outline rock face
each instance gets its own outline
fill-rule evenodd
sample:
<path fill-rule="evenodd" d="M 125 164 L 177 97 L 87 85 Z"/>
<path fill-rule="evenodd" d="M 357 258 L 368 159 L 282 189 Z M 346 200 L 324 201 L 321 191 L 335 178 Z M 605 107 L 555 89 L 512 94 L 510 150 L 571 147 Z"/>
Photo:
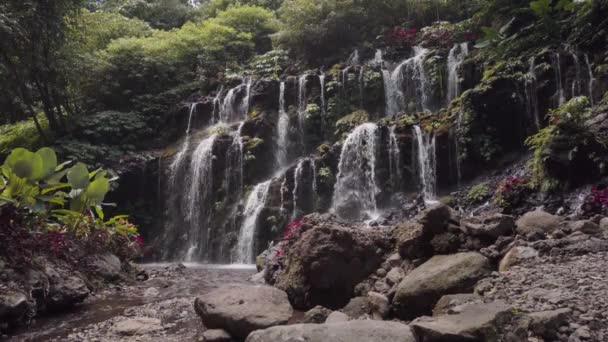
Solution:
<path fill-rule="evenodd" d="M 284 292 L 275 288 L 263 286 L 230 285 L 211 292 L 200 297 L 195 300 L 195 309 L 206 327 L 212 329 L 224 329 L 233 336 L 244 339 L 252 331 L 286 323 L 291 318 L 293 311 Z"/>
<path fill-rule="evenodd" d="M 508 271 L 511 267 L 516 265 L 522 261 L 532 259 L 538 257 L 538 251 L 530 247 L 521 246 L 518 246 L 511 248 L 499 263 L 499 271 L 504 272 Z"/>
<path fill-rule="evenodd" d="M 476 282 L 490 273 L 490 267 L 489 260 L 481 254 L 474 252 L 467 252 L 450 255 L 435 256 L 414 270 L 405 277 L 398 286 L 393 303 L 393 310 L 397 316 L 406 319 L 410 319 L 417 316 L 430 313 L 434 305 L 443 295 L 467 292 L 472 291 Z"/>
<path fill-rule="evenodd" d="M 317 342 L 389 342 L 416 342 L 415 338 L 408 326 L 400 323 L 391 322 L 363 320 L 329 324 L 302 324 L 276 327 L 253 332 L 247 339 L 246 342 L 292 342 L 296 341 Z"/>
<path fill-rule="evenodd" d="M 450 315 L 444 315 L 436 317 L 420 317 L 412 322 L 411 326 L 415 333 L 421 341 L 428 342 L 434 342 L 451 341 L 455 342 L 464 341 L 499 341 L 502 334 L 502 330 L 512 317 L 512 310 L 510 306 L 500 302 L 494 302 L 486 304 L 474 304 L 466 305 L 460 314 Z"/>
<path fill-rule="evenodd" d="M 298 309 L 308 309 L 316 305 L 320 305 L 334 309 L 344 306 L 353 295 L 355 286 L 377 269 L 382 260 L 382 251 L 388 247 L 388 238 L 380 231 L 354 229 L 327 224 L 318 226 L 303 233 L 302 237 L 290 247 L 285 270 L 278 276 L 275 286 L 286 291 L 293 306 Z"/>
<path fill-rule="evenodd" d="M 541 210 L 535 210 L 525 214 L 520 218 L 516 221 L 517 229 L 517 233 L 524 235 L 539 231 L 543 233 L 551 233 L 555 230 L 558 229 L 563 220 L 561 217 L 550 214 Z"/>

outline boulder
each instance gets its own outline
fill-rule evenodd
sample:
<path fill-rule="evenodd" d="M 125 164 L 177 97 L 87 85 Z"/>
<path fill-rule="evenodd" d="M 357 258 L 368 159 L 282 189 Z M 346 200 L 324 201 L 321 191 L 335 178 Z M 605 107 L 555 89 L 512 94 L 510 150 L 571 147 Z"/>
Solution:
<path fill-rule="evenodd" d="M 352 319 L 369 318 L 380 320 L 384 319 L 388 315 L 389 303 L 388 298 L 380 293 L 371 292 L 365 297 L 354 297 L 342 310 L 342 312 Z"/>
<path fill-rule="evenodd" d="M 205 342 L 228 342 L 232 341 L 232 339 L 230 335 L 224 330 L 218 329 L 209 329 L 211 330 L 207 330 L 202 334 L 203 340 Z"/>
<path fill-rule="evenodd" d="M 122 267 L 120 259 L 116 255 L 109 253 L 98 255 L 92 256 L 90 263 L 95 271 L 95 272 L 108 281 L 113 281 L 119 279 L 121 275 L 121 271 Z"/>
<path fill-rule="evenodd" d="M 388 284 L 392 286 L 393 285 L 397 284 L 402 280 L 405 275 L 404 271 L 399 267 L 393 267 L 387 274 L 386 276 L 386 280 Z"/>
<path fill-rule="evenodd" d="M 600 230 L 604 233 L 608 233 L 608 217 L 605 217 L 601 219 L 599 223 Z"/>
<path fill-rule="evenodd" d="M 381 263 L 384 252 L 390 246 L 388 237 L 380 230 L 365 230 L 348 228 L 332 224 L 320 224 L 307 231 L 289 248 L 289 252 L 286 258 L 286 268 L 277 277 L 275 286 L 286 291 L 293 306 L 298 309 L 305 310 L 318 305 L 334 309 L 342 307 L 353 297 L 355 286 L 377 270 Z"/>
<path fill-rule="evenodd" d="M 313 323 L 317 324 L 324 323 L 332 312 L 331 310 L 321 306 L 315 306 L 315 307 L 306 312 L 304 315 L 303 323 Z"/>
<path fill-rule="evenodd" d="M 90 292 L 82 278 L 76 276 L 72 276 L 67 278 L 56 278 L 52 280 L 48 295 L 46 299 L 47 308 L 50 310 L 64 310 L 82 302 L 88 296 Z"/>
<path fill-rule="evenodd" d="M 406 325 L 394 322 L 380 321 L 364 320 L 362 321 L 354 321 L 326 324 L 303 324 L 275 327 L 264 330 L 255 331 L 247 338 L 246 342 L 291 342 L 295 341 L 318 342 L 389 342 L 417 342 L 410 328 Z"/>
<path fill-rule="evenodd" d="M 113 328 L 113 332 L 120 335 L 125 335 L 129 336 L 149 334 L 158 331 L 163 330 L 162 324 L 160 319 L 147 317 L 136 317 L 134 318 L 126 319 L 119 322 L 115 324 Z"/>
<path fill-rule="evenodd" d="M 393 302 L 393 309 L 398 317 L 409 319 L 424 314 L 430 314 L 434 305 L 443 295 L 467 292 L 472 292 L 477 281 L 491 273 L 489 259 L 476 252 L 468 252 L 451 255 L 440 255 L 434 257 L 415 269 L 404 278 L 398 286 Z"/>
<path fill-rule="evenodd" d="M 442 315 L 460 313 L 465 306 L 469 304 L 480 303 L 483 301 L 483 298 L 476 294 L 473 293 L 469 294 L 460 294 L 448 295 L 442 296 L 435 306 L 433 310 L 433 316 L 438 316 Z"/>
<path fill-rule="evenodd" d="M 533 233 L 539 231 L 546 234 L 554 231 L 559 228 L 563 221 L 563 218 L 548 213 L 539 209 L 538 210 L 532 211 L 525 214 L 520 218 L 516 222 L 517 227 L 517 231 L 519 234 L 527 236 L 528 234 Z"/>
<path fill-rule="evenodd" d="M 499 341 L 503 335 L 503 330 L 513 317 L 512 308 L 504 303 L 500 302 L 494 302 L 492 303 L 483 303 L 466 305 L 459 314 L 449 315 L 444 315 L 433 317 L 424 316 L 416 319 L 410 325 L 420 341 L 429 342 L 438 342 L 449 341 L 453 342 L 468 341 Z"/>
<path fill-rule="evenodd" d="M 512 216 L 500 214 L 491 214 L 489 215 L 477 216 L 466 218 L 460 221 L 462 229 L 466 234 L 479 237 L 487 238 L 495 241 L 498 237 L 508 235 L 512 233 L 515 227 L 515 222 Z"/>
<path fill-rule="evenodd" d="M 333 311 L 327 318 L 325 322 L 326 323 L 339 323 L 349 321 L 349 316 L 346 314 L 339 311 Z"/>
<path fill-rule="evenodd" d="M 499 272 L 504 272 L 508 271 L 512 267 L 524 261 L 536 258 L 540 254 L 534 248 L 523 246 L 516 246 L 512 248 L 507 253 L 502 259 L 499 264 Z"/>
<path fill-rule="evenodd" d="M 580 220 L 579 221 L 569 222 L 566 226 L 573 232 L 579 232 L 590 235 L 596 235 L 601 233 L 601 231 L 600 226 L 589 220 Z"/>
<path fill-rule="evenodd" d="M 531 313 L 527 315 L 528 321 L 528 328 L 534 335 L 548 339 L 556 339 L 558 330 L 562 325 L 567 324 L 568 319 L 571 314 L 571 310 L 568 308 Z"/>
<path fill-rule="evenodd" d="M 210 292 L 200 297 L 195 300 L 195 309 L 206 327 L 212 329 L 224 329 L 232 336 L 243 339 L 252 331 L 286 323 L 291 318 L 293 311 L 285 292 L 272 287 L 264 286 L 229 285 Z"/>
<path fill-rule="evenodd" d="M 21 292 L 12 290 L 3 290 L 0 294 L 0 332 L 3 324 L 12 325 L 22 321 L 27 317 L 28 313 L 30 313 L 34 310 L 34 306 L 33 302 L 29 302 L 25 294 Z"/>
<path fill-rule="evenodd" d="M 451 212 L 450 208 L 442 204 L 437 204 L 425 210 L 415 218 L 417 220 L 404 222 L 394 227 L 392 231 L 392 235 L 396 242 L 399 253 L 403 258 L 410 259 L 414 259 L 429 256 L 429 252 L 432 250 L 428 245 L 435 235 L 445 232 L 450 221 L 451 216 Z"/>

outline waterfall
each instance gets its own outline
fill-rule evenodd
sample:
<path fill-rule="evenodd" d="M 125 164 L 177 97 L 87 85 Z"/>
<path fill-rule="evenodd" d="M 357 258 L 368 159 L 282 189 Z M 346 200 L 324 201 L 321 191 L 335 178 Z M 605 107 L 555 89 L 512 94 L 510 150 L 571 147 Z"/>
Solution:
<path fill-rule="evenodd" d="M 276 149 L 277 163 L 281 168 L 287 165 L 288 161 L 288 148 L 289 140 L 288 142 L 289 126 L 289 117 L 286 111 L 285 102 L 285 82 L 280 82 L 279 107 L 279 117 L 277 125 L 277 151 Z"/>
<path fill-rule="evenodd" d="M 529 67 L 526 80 L 524 84 L 527 102 L 527 107 L 529 115 L 533 118 L 537 131 L 541 127 L 539 109 L 538 105 L 537 84 L 537 79 L 535 71 L 535 58 L 531 57 L 529 61 Z"/>
<path fill-rule="evenodd" d="M 355 49 L 351 54 L 347 60 L 347 63 L 345 64 L 352 66 L 360 65 L 360 58 L 358 49 Z"/>
<path fill-rule="evenodd" d="M 403 83 L 411 83 L 415 88 L 410 90 L 410 94 L 416 102 L 416 107 L 424 111 L 428 110 L 427 103 L 426 74 L 424 68 L 424 59 L 429 50 L 419 47 L 414 47 L 414 56 L 405 60 L 395 68 L 391 74 L 387 69 L 383 69 L 383 77 L 385 90 L 386 104 L 386 115 L 395 115 L 407 109 L 406 106 L 406 100 L 404 90 L 404 85 L 407 91 L 407 86 Z"/>
<path fill-rule="evenodd" d="M 188 226 L 188 233 L 187 237 L 190 244 L 187 254 L 186 261 L 193 261 L 196 255 L 201 256 L 202 248 L 201 243 L 204 243 L 204 251 L 208 251 L 207 246 L 208 240 L 206 235 L 201 235 L 202 231 L 208 232 L 209 215 L 211 214 L 209 202 L 210 195 L 212 194 L 213 182 L 212 166 L 213 162 L 213 149 L 217 136 L 214 134 L 201 142 L 196 149 L 193 154 L 190 167 L 191 173 L 188 180 L 185 184 L 190 184 L 185 196 L 182 197 L 182 206 Z"/>
<path fill-rule="evenodd" d="M 242 129 L 244 125 L 244 121 L 239 124 L 238 129 L 233 134 L 233 140 L 226 154 L 226 165 L 225 169 L 226 185 L 226 192 L 229 196 L 233 196 L 238 200 L 242 192 L 243 186 L 243 152 L 244 148 L 242 138 Z"/>
<path fill-rule="evenodd" d="M 377 212 L 376 195 L 378 189 L 375 178 L 376 155 L 377 125 L 370 123 L 365 123 L 355 128 L 348 136 L 343 144 L 338 169 L 337 181 L 335 185 L 332 210 L 342 217 L 352 219 L 362 219 L 364 215 L 373 216 Z"/>
<path fill-rule="evenodd" d="M 557 106 L 560 106 L 565 103 L 566 99 L 565 98 L 562 80 L 561 66 L 560 55 L 557 51 L 552 57 L 553 66 L 554 70 L 557 90 L 555 95 L 557 102 Z"/>
<path fill-rule="evenodd" d="M 308 75 L 306 74 L 299 77 L 298 82 L 298 115 L 299 139 L 300 145 L 304 150 L 305 146 L 305 123 L 307 108 L 307 79 Z"/>
<path fill-rule="evenodd" d="M 435 190 L 435 185 L 436 181 L 435 177 L 436 169 L 435 144 L 435 136 L 429 134 L 423 133 L 419 125 L 414 125 L 414 132 L 417 144 L 418 165 L 418 169 L 423 195 L 425 202 L 434 202 L 436 193 Z"/>
<path fill-rule="evenodd" d="M 347 94 L 347 92 L 348 74 L 351 68 L 351 66 L 347 66 L 347 67 L 340 71 L 340 85 L 342 90 L 342 94 L 345 98 Z"/>
<path fill-rule="evenodd" d="M 372 61 L 373 64 L 380 65 L 384 62 L 383 58 L 383 54 L 382 51 L 383 50 L 377 49 L 375 53 L 374 58 Z"/>
<path fill-rule="evenodd" d="M 593 87 L 594 79 L 592 67 L 587 54 L 585 54 L 585 60 L 588 71 L 588 79 L 589 77 L 588 84 L 588 91 L 589 99 L 592 106 L 594 104 L 593 93 Z"/>
<path fill-rule="evenodd" d="M 326 77 L 324 73 L 323 73 L 319 75 L 319 79 L 321 90 L 321 104 L 322 108 L 321 109 L 324 116 L 325 116 L 327 108 L 325 90 L 325 79 Z"/>
<path fill-rule="evenodd" d="M 241 105 L 241 113 L 242 117 L 241 118 L 242 120 L 246 120 L 249 113 L 249 110 L 251 99 L 252 77 L 248 77 L 245 81 L 245 85 L 246 93 Z"/>
<path fill-rule="evenodd" d="M 292 213 L 292 220 L 297 219 L 301 208 L 298 203 L 300 198 L 299 197 L 302 190 L 301 184 L 305 181 L 304 176 L 305 164 L 308 164 L 309 170 L 311 174 L 312 178 L 311 183 L 311 190 L 312 196 L 314 201 L 316 194 L 316 164 L 313 158 L 302 158 L 299 162 L 294 172 L 294 187 L 292 195 L 293 208 Z M 314 202 L 313 205 L 314 208 Z"/>
<path fill-rule="evenodd" d="M 192 118 L 196 110 L 196 103 L 192 103 L 190 106 L 189 113 L 188 122 L 186 130 L 186 136 L 179 150 L 176 154 L 170 166 L 170 178 L 171 184 L 174 184 L 179 170 L 180 170 L 186 156 L 186 154 L 190 146 L 190 131 Z"/>
<path fill-rule="evenodd" d="M 573 80 L 571 90 L 571 98 L 573 98 L 581 94 L 581 67 L 579 61 L 578 55 L 572 50 L 569 51 L 573 59 L 573 61 L 575 68 L 575 80 Z"/>
<path fill-rule="evenodd" d="M 397 125 L 393 125 L 389 127 L 389 171 L 391 187 L 393 188 L 394 192 L 398 192 L 401 188 L 401 169 L 400 154 L 400 150 L 398 142 L 395 131 Z"/>
<path fill-rule="evenodd" d="M 458 69 L 459 67 L 467 56 L 469 52 L 468 49 L 468 43 L 464 42 L 466 43 L 454 44 L 453 48 L 449 52 L 447 63 L 448 75 L 447 102 L 449 104 L 453 99 L 457 98 L 460 94 L 460 85 L 458 73 Z"/>
<path fill-rule="evenodd" d="M 220 121 L 227 123 L 229 122 L 245 120 L 248 114 L 250 101 L 250 95 L 252 84 L 252 78 L 246 78 L 241 85 L 239 85 L 229 90 L 223 100 L 220 110 Z M 245 94 L 242 98 L 241 103 L 237 105 L 237 96 L 244 88 Z"/>
<path fill-rule="evenodd" d="M 211 121 L 213 125 L 214 124 L 220 120 L 219 114 L 221 109 L 221 97 L 223 90 L 223 84 L 218 91 L 216 95 L 213 100 L 213 109 Z"/>
<path fill-rule="evenodd" d="M 193 115 L 196 111 L 196 107 L 197 103 L 193 103 L 190 105 L 188 122 L 186 132 L 186 134 L 189 134 L 191 129 L 191 126 Z"/>
<path fill-rule="evenodd" d="M 285 192 L 289 191 L 288 190 L 287 185 L 287 179 L 286 175 L 284 175 L 282 185 L 281 183 L 280 192 L 280 210 L 282 214 L 285 210 Z"/>
<path fill-rule="evenodd" d="M 251 192 L 247 200 L 244 213 L 244 220 L 239 233 L 236 255 L 236 262 L 242 264 L 249 264 L 254 262 L 254 240 L 257 227 L 257 221 L 267 199 L 272 179 L 263 183 L 258 184 Z"/>
<path fill-rule="evenodd" d="M 359 87 L 360 107 L 363 108 L 364 106 L 364 88 L 365 84 L 364 75 L 364 66 L 361 66 L 359 72 L 359 73 L 358 79 Z"/>

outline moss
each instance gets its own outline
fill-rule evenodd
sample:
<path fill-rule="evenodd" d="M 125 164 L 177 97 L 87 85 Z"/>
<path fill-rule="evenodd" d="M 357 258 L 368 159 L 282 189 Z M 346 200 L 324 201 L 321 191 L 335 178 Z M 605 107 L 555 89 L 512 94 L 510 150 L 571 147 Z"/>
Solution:
<path fill-rule="evenodd" d="M 319 181 L 323 184 L 329 185 L 333 184 L 334 180 L 334 175 L 332 171 L 329 167 L 323 167 L 318 169 L 318 175 Z"/>
<path fill-rule="evenodd" d="M 247 139 L 245 145 L 245 149 L 249 152 L 253 151 L 259 147 L 260 145 L 264 143 L 264 140 L 260 138 L 256 137 L 255 137 Z"/>
<path fill-rule="evenodd" d="M 480 183 L 470 188 L 470 189 L 467 194 L 466 198 L 469 202 L 473 203 L 477 203 L 481 202 L 486 199 L 490 196 L 490 190 L 487 184 L 485 183 Z"/>
<path fill-rule="evenodd" d="M 456 199 L 452 196 L 445 196 L 440 198 L 439 197 L 439 202 L 443 204 L 448 206 L 452 206 L 456 204 Z"/>
<path fill-rule="evenodd" d="M 364 110 L 358 110 L 348 115 L 343 117 L 336 122 L 335 126 L 336 130 L 335 132 L 336 136 L 341 137 L 345 133 L 349 132 L 356 127 L 366 122 L 368 122 L 369 118 L 369 114 Z"/>
<path fill-rule="evenodd" d="M 9 124 L 0 126 L 0 156 L 7 155 L 13 149 L 17 147 L 22 147 L 31 150 L 35 150 L 43 146 L 41 137 L 32 119 L 18 122 L 14 124 Z M 48 123 L 44 115 L 39 115 L 38 119 L 46 135 L 49 136 Z"/>

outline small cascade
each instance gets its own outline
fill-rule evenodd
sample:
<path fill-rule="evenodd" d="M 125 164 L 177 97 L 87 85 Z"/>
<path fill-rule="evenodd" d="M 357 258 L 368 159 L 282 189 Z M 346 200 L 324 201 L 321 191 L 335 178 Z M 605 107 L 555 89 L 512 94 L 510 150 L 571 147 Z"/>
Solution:
<path fill-rule="evenodd" d="M 213 100 L 213 108 L 211 121 L 213 125 L 214 124 L 220 121 L 220 117 L 221 105 L 222 104 L 221 100 L 221 96 L 223 92 L 224 86 L 223 88 L 223 84 L 218 91 L 216 95 Z"/>
<path fill-rule="evenodd" d="M 253 81 L 251 77 L 247 77 L 245 81 L 245 88 L 246 92 L 242 102 L 241 105 L 241 120 L 245 120 L 247 117 L 249 113 L 249 109 L 251 100 L 251 90 Z"/>
<path fill-rule="evenodd" d="M 243 182 L 243 151 L 244 149 L 242 137 L 242 129 L 244 125 L 244 121 L 240 123 L 238 129 L 233 134 L 233 141 L 226 154 L 226 166 L 225 170 L 226 178 L 226 193 L 230 196 L 234 196 L 235 199 L 239 199 L 244 185 Z"/>
<path fill-rule="evenodd" d="M 182 145 L 172 161 L 170 168 L 170 175 L 171 185 L 175 182 L 178 172 L 181 168 L 185 159 L 187 151 L 190 147 L 190 132 L 192 119 L 194 114 L 196 110 L 196 103 L 192 103 L 190 106 L 189 113 L 188 122 L 186 130 L 186 136 Z"/>
<path fill-rule="evenodd" d="M 398 142 L 395 131 L 397 125 L 393 125 L 389 127 L 389 169 L 390 181 L 393 191 L 398 192 L 401 188 L 401 161 L 400 150 Z"/>
<path fill-rule="evenodd" d="M 461 161 L 460 148 L 460 140 L 462 131 L 463 117 L 464 113 L 464 109 L 461 107 L 458 113 L 456 125 L 456 132 L 453 134 L 456 158 L 455 157 L 456 162 L 456 166 L 457 178 L 458 185 L 460 185 L 460 181 L 462 180 Z"/>
<path fill-rule="evenodd" d="M 555 76 L 555 80 L 557 89 L 555 94 L 556 100 L 556 106 L 560 106 L 564 104 L 566 100 L 564 93 L 562 78 L 560 55 L 558 51 L 552 56 L 552 60 Z"/>
<path fill-rule="evenodd" d="M 573 98 L 579 95 L 581 95 L 581 88 L 582 83 L 581 76 L 581 68 L 578 56 L 574 50 L 569 49 L 569 51 L 572 57 L 574 66 L 575 66 L 575 78 L 572 83 L 571 90 L 571 98 Z"/>
<path fill-rule="evenodd" d="M 447 99 L 447 103 L 449 103 L 460 95 L 460 85 L 458 73 L 458 68 L 469 54 L 467 42 L 459 44 L 454 44 L 453 48 L 449 52 L 447 63 L 448 75 Z"/>
<path fill-rule="evenodd" d="M 405 60 L 394 69 L 392 73 L 387 70 L 383 69 L 383 73 L 386 101 L 386 116 L 395 115 L 406 109 L 406 94 L 411 95 L 412 99 L 416 101 L 416 106 L 418 110 L 426 111 L 428 108 L 427 104 L 428 98 L 426 86 L 427 82 L 423 63 L 428 50 L 420 47 L 414 47 L 414 56 Z"/>
<path fill-rule="evenodd" d="M 187 135 L 189 135 L 191 128 L 192 119 L 196 111 L 196 107 L 197 103 L 193 103 L 190 105 L 188 121 L 186 132 Z"/>
<path fill-rule="evenodd" d="M 534 121 L 537 131 L 541 127 L 537 92 L 538 88 L 537 79 L 535 71 L 535 58 L 531 57 L 529 61 L 529 67 L 528 72 L 526 76 L 525 89 L 527 104 L 527 109 L 530 117 L 532 117 Z"/>
<path fill-rule="evenodd" d="M 250 95 L 252 84 L 252 78 L 246 78 L 241 85 L 239 85 L 229 90 L 223 100 L 220 110 L 220 121 L 226 123 L 245 120 L 248 114 L 250 101 Z M 240 103 L 237 103 L 238 95 L 244 90 L 245 94 L 242 98 Z"/>
<path fill-rule="evenodd" d="M 338 173 L 334 191 L 332 210 L 343 218 L 354 219 L 360 219 L 375 215 L 377 211 L 376 196 L 378 190 L 375 171 L 376 163 L 376 145 L 378 126 L 372 123 L 365 123 L 354 129 L 343 143 L 338 169 Z"/>
<path fill-rule="evenodd" d="M 364 75 L 365 67 L 361 66 L 359 70 L 358 82 L 359 86 L 359 92 L 360 108 L 364 108 L 364 92 L 365 82 Z"/>
<path fill-rule="evenodd" d="M 414 125 L 414 132 L 417 144 L 418 165 L 418 169 L 424 199 L 426 203 L 434 202 L 436 194 L 436 180 L 435 176 L 436 172 L 435 141 L 435 136 L 429 134 L 423 133 L 419 125 Z"/>
<path fill-rule="evenodd" d="M 283 181 L 280 188 L 280 209 L 281 213 L 284 213 L 285 211 L 285 194 L 288 190 L 287 183 L 287 178 L 285 175 L 283 178 Z"/>
<path fill-rule="evenodd" d="M 319 75 L 319 79 L 321 91 L 321 106 L 322 114 L 325 116 L 327 108 L 326 100 L 325 87 L 325 82 L 326 76 L 323 72 Z"/>
<path fill-rule="evenodd" d="M 384 61 L 383 59 L 383 55 L 382 50 L 378 49 L 377 49 L 373 58 L 372 63 L 376 65 L 382 65 Z"/>
<path fill-rule="evenodd" d="M 313 158 L 302 158 L 299 162 L 294 172 L 294 187 L 292 195 L 293 208 L 292 213 L 292 220 L 297 219 L 300 214 L 302 207 L 300 201 L 300 196 L 304 190 L 302 188 L 302 184 L 305 182 L 304 175 L 306 164 L 312 177 L 311 184 L 311 191 L 313 202 L 315 198 L 317 185 L 316 184 L 316 164 Z"/>
<path fill-rule="evenodd" d="M 349 72 L 352 67 L 351 66 L 347 66 L 347 67 L 341 70 L 340 73 L 339 80 L 340 78 L 340 85 L 342 92 L 342 94 L 345 98 L 347 94 L 347 85 L 349 76 L 348 75 Z"/>
<path fill-rule="evenodd" d="M 286 166 L 288 162 L 288 148 L 289 140 L 288 142 L 289 126 L 289 117 L 286 111 L 285 98 L 285 82 L 280 82 L 279 107 L 279 116 L 277 126 L 277 146 L 276 153 L 277 163 L 281 169 Z"/>
<path fill-rule="evenodd" d="M 209 201 L 213 186 L 213 175 L 212 171 L 213 159 L 213 147 L 218 135 L 212 135 L 201 142 L 193 153 L 190 167 L 191 173 L 187 182 L 190 186 L 186 191 L 186 195 L 182 197 L 182 206 L 188 226 L 187 238 L 190 245 L 188 248 L 186 261 L 192 261 L 196 259 L 196 256 L 201 257 L 203 252 L 208 251 L 207 246 L 208 240 L 207 238 L 208 224 L 210 220 L 211 208 Z"/>
<path fill-rule="evenodd" d="M 304 149 L 305 143 L 305 122 L 308 103 L 307 102 L 307 79 L 308 75 L 306 74 L 300 76 L 298 80 L 298 117 L 299 139 L 300 144 L 303 150 Z"/>
<path fill-rule="evenodd" d="M 593 87 L 595 79 L 594 80 L 593 70 L 591 64 L 589 60 L 589 56 L 586 54 L 584 55 L 588 73 L 588 94 L 591 105 L 594 105 L 593 92 Z"/>
<path fill-rule="evenodd" d="M 350 66 L 356 66 L 361 64 L 360 61 L 359 50 L 357 49 L 355 49 L 351 54 L 348 59 L 346 64 Z"/>
<path fill-rule="evenodd" d="M 263 183 L 258 184 L 251 192 L 247 200 L 244 213 L 244 220 L 239 233 L 236 254 L 236 263 L 241 264 L 249 264 L 254 263 L 254 241 L 257 228 L 257 222 L 260 214 L 266 202 L 272 179 Z"/>

